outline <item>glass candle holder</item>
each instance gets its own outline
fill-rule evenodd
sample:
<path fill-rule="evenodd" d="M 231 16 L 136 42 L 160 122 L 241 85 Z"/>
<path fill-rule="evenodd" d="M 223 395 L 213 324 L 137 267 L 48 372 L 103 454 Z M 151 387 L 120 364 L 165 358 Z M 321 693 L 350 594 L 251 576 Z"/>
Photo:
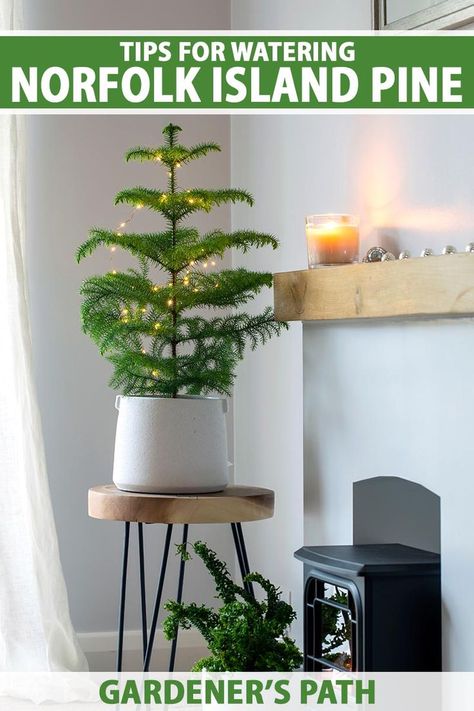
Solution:
<path fill-rule="evenodd" d="M 359 255 L 359 218 L 353 215 L 337 214 L 318 214 L 306 216 L 306 232 L 309 268 L 324 266 L 346 264 L 358 261 Z"/>

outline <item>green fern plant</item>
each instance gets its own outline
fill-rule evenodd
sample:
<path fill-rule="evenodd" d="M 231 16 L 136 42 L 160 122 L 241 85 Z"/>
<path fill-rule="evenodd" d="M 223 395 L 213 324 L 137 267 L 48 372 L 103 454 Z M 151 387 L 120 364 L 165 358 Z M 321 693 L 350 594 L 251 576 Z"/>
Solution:
<path fill-rule="evenodd" d="M 203 235 L 195 228 L 183 223 L 197 211 L 209 212 L 215 206 L 238 202 L 253 205 L 253 198 L 247 191 L 239 189 L 178 189 L 177 170 L 190 162 L 220 149 L 216 143 L 204 143 L 188 148 L 178 142 L 180 127 L 170 124 L 163 129 L 164 144 L 156 148 L 134 148 L 126 154 L 126 160 L 153 161 L 166 169 L 168 182 L 167 191 L 138 187 L 123 190 L 116 195 L 115 202 L 147 208 L 164 218 L 164 231 L 149 233 L 122 233 L 111 230 L 94 228 L 76 253 L 78 262 L 101 246 L 122 248 L 138 259 L 138 266 L 127 271 L 90 277 L 83 282 L 81 292 L 83 299 L 81 312 L 83 329 L 96 343 L 100 351 L 115 367 L 110 384 L 127 395 L 154 395 L 176 397 L 181 394 L 200 395 L 211 392 L 230 394 L 238 361 L 242 358 L 247 345 L 254 348 L 282 330 L 287 325 L 276 322 L 270 307 L 256 315 L 235 311 L 262 290 L 272 286 L 272 274 L 239 268 L 208 273 L 200 265 L 222 255 L 231 248 L 245 252 L 250 248 L 268 246 L 276 250 L 278 242 L 272 235 L 246 230 L 227 232 L 217 229 Z M 203 308 L 225 311 L 222 315 L 211 314 L 207 319 L 198 310 Z M 157 270 L 164 274 L 164 282 L 158 283 Z"/>
<path fill-rule="evenodd" d="M 200 631 L 208 645 L 210 656 L 200 660 L 193 666 L 192 671 L 251 671 L 256 672 L 275 671 L 288 672 L 299 668 L 302 662 L 301 652 L 287 634 L 287 628 L 296 617 L 294 609 L 287 603 L 281 600 L 281 592 L 268 580 L 258 573 L 246 575 L 245 582 L 259 584 L 266 593 L 266 599 L 262 602 L 257 601 L 247 590 L 234 583 L 226 566 L 206 544 L 199 541 L 192 545 L 194 552 L 201 558 L 215 583 L 218 596 L 223 602 L 221 609 L 215 610 L 204 605 L 178 603 L 174 601 L 167 602 L 165 606 L 170 613 L 164 622 L 163 628 L 166 639 L 175 639 L 179 628 L 188 629 L 195 627 Z M 190 557 L 185 546 L 177 546 L 184 560 Z"/>

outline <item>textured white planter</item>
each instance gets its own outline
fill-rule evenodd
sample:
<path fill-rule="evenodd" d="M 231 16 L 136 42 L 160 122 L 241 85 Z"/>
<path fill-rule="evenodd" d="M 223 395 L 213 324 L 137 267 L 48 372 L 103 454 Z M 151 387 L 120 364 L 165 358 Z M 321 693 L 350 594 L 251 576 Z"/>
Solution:
<path fill-rule="evenodd" d="M 185 397 L 173 398 L 117 396 L 116 406 L 119 411 L 115 445 L 113 481 L 120 490 L 150 493 L 180 494 L 213 492 L 223 490 L 228 484 L 227 442 L 225 421 L 226 401 L 220 398 L 203 398 Z"/>

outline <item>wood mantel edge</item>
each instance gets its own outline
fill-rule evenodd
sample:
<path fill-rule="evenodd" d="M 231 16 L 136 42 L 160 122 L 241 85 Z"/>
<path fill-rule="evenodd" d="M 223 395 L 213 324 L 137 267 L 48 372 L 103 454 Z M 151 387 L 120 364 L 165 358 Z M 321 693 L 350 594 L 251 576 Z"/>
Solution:
<path fill-rule="evenodd" d="M 284 321 L 321 321 L 380 318 L 445 318 L 474 316 L 474 254 L 470 253 L 415 258 L 377 263 L 365 263 L 278 273 L 274 275 L 274 304 L 276 319 Z"/>

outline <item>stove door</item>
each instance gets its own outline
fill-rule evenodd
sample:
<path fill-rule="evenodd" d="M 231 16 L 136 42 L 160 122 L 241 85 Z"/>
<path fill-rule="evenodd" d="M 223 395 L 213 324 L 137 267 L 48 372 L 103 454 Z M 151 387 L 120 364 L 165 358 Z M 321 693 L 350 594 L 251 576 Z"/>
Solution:
<path fill-rule="evenodd" d="M 362 645 L 363 637 L 362 605 L 359 591 L 353 580 L 329 576 L 317 569 L 310 571 L 306 581 L 305 592 L 305 632 L 304 667 L 305 671 L 325 671 L 333 669 L 340 671 L 361 671 L 363 655 Z"/>

